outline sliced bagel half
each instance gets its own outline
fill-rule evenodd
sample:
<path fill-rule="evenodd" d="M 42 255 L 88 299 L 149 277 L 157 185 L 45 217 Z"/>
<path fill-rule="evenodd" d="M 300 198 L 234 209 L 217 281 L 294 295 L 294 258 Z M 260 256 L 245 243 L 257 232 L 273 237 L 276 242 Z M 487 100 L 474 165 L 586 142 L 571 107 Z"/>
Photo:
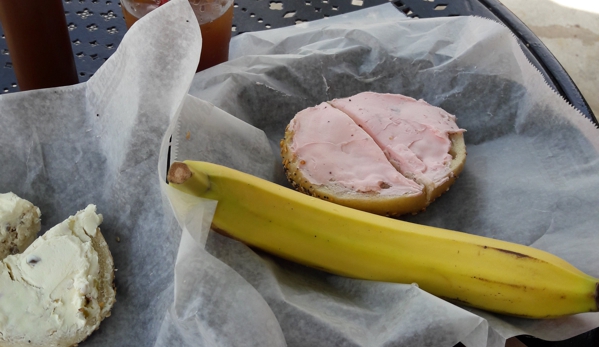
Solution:
<path fill-rule="evenodd" d="M 42 236 L 37 239 L 21 254 L 10 255 L 0 262 L 0 346 L 74 346 L 85 339 L 99 327 L 101 321 L 109 315 L 115 299 L 113 258 L 98 226 L 102 221 L 102 216 L 95 213 L 96 206 L 91 205 L 49 230 Z"/>
<path fill-rule="evenodd" d="M 302 192 L 350 207 L 382 215 L 393 216 L 421 211 L 450 187 L 464 167 L 466 156 L 466 149 L 462 130 L 456 125 L 454 116 L 437 107 L 430 105 L 423 101 L 395 94 L 382 94 L 366 92 L 344 99 L 337 99 L 299 112 L 290 123 L 281 142 L 281 153 L 286 174 L 291 183 Z M 384 172 L 384 177 L 391 177 L 390 173 L 381 169 L 382 158 L 404 178 L 403 187 L 412 189 L 396 193 L 389 189 L 390 184 L 380 176 Z"/>
<path fill-rule="evenodd" d="M 296 189 L 307 194 L 342 205 L 382 215 L 392 216 L 412 212 L 415 206 L 426 207 L 426 196 L 421 185 L 405 177 L 394 168 L 371 137 L 345 114 L 326 103 L 301 111 L 287 127 L 285 137 L 281 142 L 281 151 L 286 174 L 292 184 Z"/>

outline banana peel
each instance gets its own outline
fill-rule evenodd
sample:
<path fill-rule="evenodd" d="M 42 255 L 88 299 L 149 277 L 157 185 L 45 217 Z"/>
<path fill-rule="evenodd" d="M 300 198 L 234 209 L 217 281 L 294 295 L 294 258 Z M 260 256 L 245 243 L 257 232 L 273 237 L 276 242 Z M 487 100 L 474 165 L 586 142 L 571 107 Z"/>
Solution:
<path fill-rule="evenodd" d="M 498 313 L 529 318 L 551 318 L 598 310 L 599 280 L 582 272 L 564 260 L 549 253 L 527 246 L 465 233 L 411 223 L 352 209 L 306 195 L 268 181 L 220 165 L 197 161 L 173 162 L 168 173 L 169 184 L 176 189 L 196 196 L 219 201 L 212 223 L 213 229 L 248 245 L 292 261 L 335 274 L 352 278 L 410 284 L 415 282 L 423 290 L 449 301 Z"/>

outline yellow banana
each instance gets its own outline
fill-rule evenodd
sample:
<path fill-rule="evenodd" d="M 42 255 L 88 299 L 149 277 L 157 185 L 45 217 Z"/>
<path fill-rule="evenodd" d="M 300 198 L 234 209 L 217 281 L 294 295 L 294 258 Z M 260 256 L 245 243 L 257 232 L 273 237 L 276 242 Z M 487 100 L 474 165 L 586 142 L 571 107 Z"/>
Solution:
<path fill-rule="evenodd" d="M 474 235 L 415 224 L 367 213 L 320 200 L 273 183 L 229 168 L 205 162 L 187 161 L 171 165 L 168 177 L 171 186 L 190 194 L 219 201 L 212 224 L 214 229 L 242 242 L 286 259 L 332 273 L 353 278 L 402 283 L 417 283 L 421 289 L 444 299 L 494 312 L 532 318 L 548 318 L 598 310 L 598 280 L 580 271 L 564 260 L 546 252 L 526 246 Z"/>

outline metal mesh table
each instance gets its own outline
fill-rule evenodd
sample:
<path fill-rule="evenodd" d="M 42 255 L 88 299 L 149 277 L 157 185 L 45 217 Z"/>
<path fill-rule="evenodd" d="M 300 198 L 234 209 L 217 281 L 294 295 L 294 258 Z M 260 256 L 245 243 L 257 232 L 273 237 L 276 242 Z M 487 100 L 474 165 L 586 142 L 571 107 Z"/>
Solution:
<path fill-rule="evenodd" d="M 500 21 L 510 28 L 519 40 L 523 50 L 529 59 L 541 72 L 549 84 L 569 102 L 588 118 L 599 124 L 581 93 L 561 65 L 536 36 L 516 17 L 497 0 L 398 0 L 393 2 L 398 9 L 413 18 L 420 18 L 467 15 L 475 15 Z M 80 82 L 86 81 L 116 49 L 126 31 L 119 2 L 115 0 L 63 0 Z M 293 25 L 298 23 L 327 17 L 389 2 L 389 0 L 236 0 L 235 5 L 232 32 L 233 36 L 246 32 L 264 30 Z M 7 93 L 19 90 L 13 70 L 3 33 L 0 40 L 0 93 Z"/>
<path fill-rule="evenodd" d="M 595 116 L 577 87 L 560 64 L 546 47 L 522 22 L 497 0 L 391 0 L 397 9 L 412 18 L 423 18 L 468 15 L 475 15 L 496 20 L 505 24 L 515 35 L 529 60 L 543 75 L 547 83 L 585 116 L 599 125 Z M 118 0 L 63 0 L 65 13 L 80 82 L 87 81 L 95 72 L 112 54 L 118 46 L 127 30 Z M 247 32 L 272 29 L 332 16 L 386 3 L 390 0 L 235 0 L 232 32 L 233 36 Z M 584 347 L 599 346 L 599 328 L 585 334 L 560 342 L 549 342 L 525 336 L 519 339 L 530 347 Z M 3 32 L 0 32 L 0 93 L 7 93 L 19 91 Z"/>

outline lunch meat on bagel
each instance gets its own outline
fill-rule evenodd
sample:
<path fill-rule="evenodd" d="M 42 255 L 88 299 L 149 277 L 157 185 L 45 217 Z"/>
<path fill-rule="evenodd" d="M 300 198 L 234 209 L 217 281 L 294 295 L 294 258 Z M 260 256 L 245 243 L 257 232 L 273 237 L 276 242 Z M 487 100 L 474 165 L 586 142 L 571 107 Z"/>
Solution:
<path fill-rule="evenodd" d="M 290 122 L 281 141 L 281 153 L 287 177 L 294 187 L 300 191 L 338 204 L 381 215 L 394 216 L 422 211 L 434 200 L 448 190 L 464 167 L 466 154 L 463 132 L 457 125 L 454 116 L 441 109 L 423 101 L 397 94 L 383 94 L 364 92 L 348 98 L 337 99 L 300 111 Z"/>

